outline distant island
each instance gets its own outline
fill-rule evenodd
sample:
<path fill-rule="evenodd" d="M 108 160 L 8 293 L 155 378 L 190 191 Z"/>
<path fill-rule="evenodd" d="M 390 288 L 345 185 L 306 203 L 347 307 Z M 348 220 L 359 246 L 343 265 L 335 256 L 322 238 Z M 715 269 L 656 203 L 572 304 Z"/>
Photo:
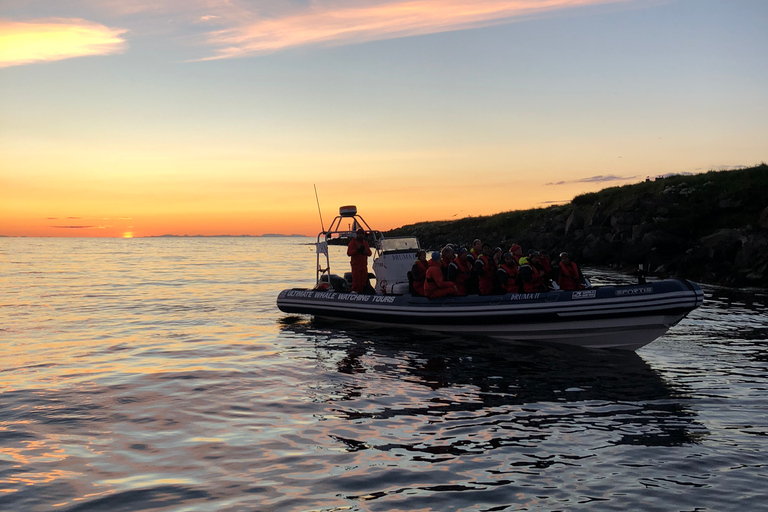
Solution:
<path fill-rule="evenodd" d="M 417 236 L 423 248 L 437 249 L 449 243 L 468 246 L 475 237 L 507 250 L 513 242 L 519 244 L 525 249 L 547 250 L 555 260 L 561 251 L 569 252 L 579 264 L 609 265 L 630 272 L 641 264 L 658 277 L 679 276 L 702 282 L 734 286 L 751 286 L 768 288 L 768 166 L 764 163 L 755 167 L 725 171 L 715 171 L 694 175 L 672 175 L 577 196 L 568 204 L 448 221 L 425 222 L 408 225 L 387 232 L 384 236 Z"/>
<path fill-rule="evenodd" d="M 268 233 L 261 235 L 251 235 L 247 234 L 237 235 L 230 235 L 226 234 L 216 235 L 177 235 L 171 234 L 157 235 L 142 237 L 140 238 L 237 238 L 260 237 L 300 237 L 304 238 L 308 235 L 296 234 L 289 234 L 291 235 Z"/>

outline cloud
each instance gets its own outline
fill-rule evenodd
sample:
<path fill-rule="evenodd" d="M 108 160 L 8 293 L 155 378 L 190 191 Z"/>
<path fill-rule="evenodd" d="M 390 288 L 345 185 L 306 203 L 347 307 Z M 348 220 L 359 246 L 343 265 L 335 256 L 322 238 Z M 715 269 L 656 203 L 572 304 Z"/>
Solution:
<path fill-rule="evenodd" d="M 66 229 L 105 229 L 111 226 L 105 226 L 77 225 L 55 225 L 53 226 L 49 226 L 53 228 Z"/>
<path fill-rule="evenodd" d="M 0 19 L 0 68 L 17 65 L 59 60 L 76 57 L 94 55 L 105 55 L 123 52 L 127 45 L 122 36 L 127 30 L 111 28 L 82 19 L 49 18 L 22 22 Z"/>
<path fill-rule="evenodd" d="M 561 9 L 590 5 L 623 2 L 628 0 L 399 0 L 375 3 L 320 1 L 312 2 L 305 10 L 268 18 L 255 15 L 240 17 L 235 26 L 207 33 L 207 42 L 217 48 L 215 55 L 201 60 L 212 60 L 270 53 L 289 48 L 310 45 L 339 45 L 481 27 L 509 22 L 520 17 Z"/>
<path fill-rule="evenodd" d="M 638 178 L 638 176 L 617 176 L 612 174 L 610 175 L 599 175 L 580 179 L 575 182 L 584 183 L 604 182 L 617 181 L 624 181 Z"/>
<path fill-rule="evenodd" d="M 625 181 L 639 178 L 636 176 L 618 176 L 610 174 L 611 175 L 598 175 L 584 178 L 576 180 L 553 182 L 546 183 L 545 185 L 549 186 L 554 185 L 560 185 L 578 183 L 597 183 L 617 181 Z"/>

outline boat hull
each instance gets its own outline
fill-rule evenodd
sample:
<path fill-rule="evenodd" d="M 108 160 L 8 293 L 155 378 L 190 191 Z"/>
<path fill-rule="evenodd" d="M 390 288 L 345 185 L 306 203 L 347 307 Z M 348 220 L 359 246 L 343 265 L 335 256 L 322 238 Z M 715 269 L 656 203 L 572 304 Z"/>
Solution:
<path fill-rule="evenodd" d="M 704 294 L 697 285 L 685 280 L 672 279 L 640 285 L 600 287 L 578 291 L 555 291 L 539 293 L 457 297 L 430 299 L 408 295 L 367 295 L 296 289 L 282 291 L 277 300 L 278 308 L 287 313 L 309 314 L 319 317 L 365 322 L 369 324 L 461 334 L 484 335 L 505 341 L 542 342 L 560 343 L 587 347 L 635 350 L 655 340 L 702 303 Z"/>

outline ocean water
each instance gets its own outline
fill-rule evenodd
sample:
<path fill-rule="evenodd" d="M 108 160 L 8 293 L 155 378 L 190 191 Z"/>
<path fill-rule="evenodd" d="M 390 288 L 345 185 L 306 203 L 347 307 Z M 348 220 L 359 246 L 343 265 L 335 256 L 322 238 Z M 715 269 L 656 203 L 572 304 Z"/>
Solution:
<path fill-rule="evenodd" d="M 768 296 L 765 291 L 706 287 L 707 302 L 666 335 L 635 353 L 528 345 L 500 345 L 484 338 L 460 338 L 328 323 L 284 315 L 274 305 L 281 288 L 313 285 L 315 258 L 311 238 L 33 239 L 0 237 L 0 511 L 561 511 L 582 510 L 651 511 L 768 511 Z M 587 268 L 594 284 L 632 281 L 628 277 Z M 348 269 L 342 247 L 331 247 L 338 274 Z"/>

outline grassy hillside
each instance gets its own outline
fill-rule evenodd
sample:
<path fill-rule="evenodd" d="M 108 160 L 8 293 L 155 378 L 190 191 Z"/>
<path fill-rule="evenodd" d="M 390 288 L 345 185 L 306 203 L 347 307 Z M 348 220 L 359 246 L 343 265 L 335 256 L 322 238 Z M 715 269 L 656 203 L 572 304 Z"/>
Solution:
<path fill-rule="evenodd" d="M 641 262 L 659 275 L 676 275 L 704 282 L 768 287 L 768 165 L 762 164 L 751 168 L 726 171 L 716 171 L 690 176 L 675 176 L 607 189 L 575 197 L 570 204 L 449 221 L 417 223 L 392 230 L 388 235 L 416 235 L 424 247 L 437 248 L 449 243 L 468 245 L 475 237 L 506 248 L 516 241 L 526 249 L 533 248 L 556 254 L 564 250 L 573 254 L 579 263 L 634 267 Z"/>

